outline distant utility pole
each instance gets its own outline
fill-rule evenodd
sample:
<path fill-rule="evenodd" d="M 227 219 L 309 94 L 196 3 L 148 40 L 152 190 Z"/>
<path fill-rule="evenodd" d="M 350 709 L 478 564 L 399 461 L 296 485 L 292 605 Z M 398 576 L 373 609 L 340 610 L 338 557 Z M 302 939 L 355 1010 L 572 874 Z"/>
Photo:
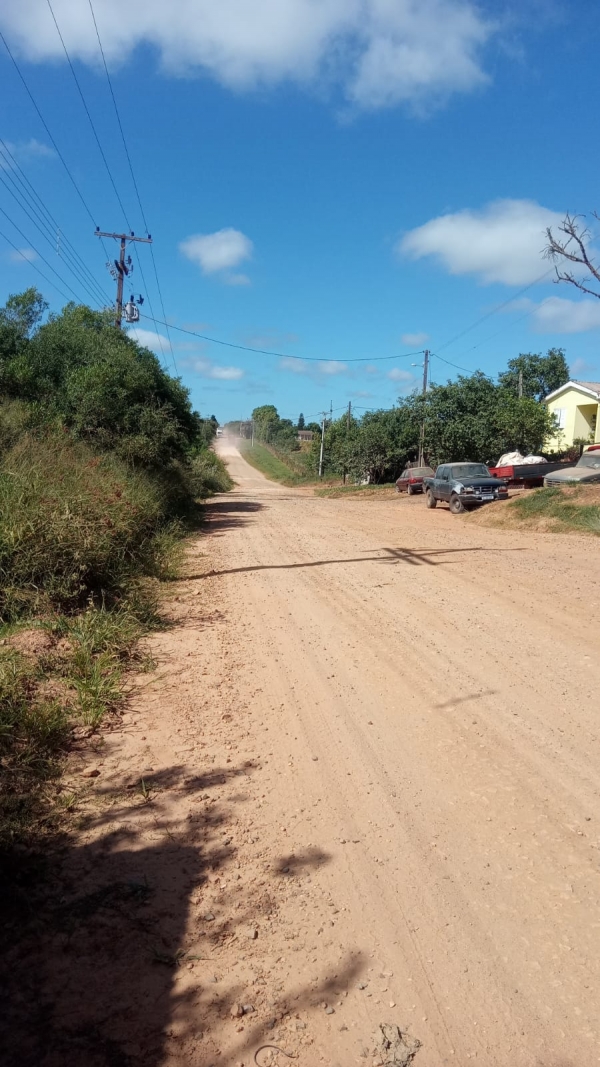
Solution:
<path fill-rule="evenodd" d="M 422 395 L 425 396 L 427 392 L 428 382 L 430 351 L 426 349 L 424 352 L 423 375 L 423 386 Z M 423 418 L 420 432 L 419 455 L 419 466 L 422 467 L 424 463 L 424 451 L 425 429 L 425 413 L 423 413 Z"/>
<path fill-rule="evenodd" d="M 152 244 L 151 234 L 146 238 L 136 237 L 133 232 L 126 234 L 102 232 L 97 228 L 94 234 L 101 238 L 112 238 L 120 241 L 120 250 L 119 259 L 114 260 L 114 268 L 110 270 L 117 282 L 117 292 L 115 310 L 115 324 L 118 328 L 122 328 L 123 306 L 123 292 L 124 280 L 132 271 L 131 257 L 125 258 L 127 242 L 135 242 Z"/>
<path fill-rule="evenodd" d="M 322 412 L 321 435 L 320 453 L 319 464 L 319 470 L 318 475 L 320 479 L 323 475 L 324 449 L 324 440 L 325 428 L 326 412 Z"/>
<path fill-rule="evenodd" d="M 349 435 L 351 427 L 351 401 L 348 402 L 347 423 L 347 435 Z M 346 485 L 346 481 L 347 473 L 346 465 L 344 463 L 343 472 L 343 484 Z"/>
<path fill-rule="evenodd" d="M 523 398 L 523 370 L 521 369 L 519 370 L 518 387 L 518 394 L 519 398 Z"/>

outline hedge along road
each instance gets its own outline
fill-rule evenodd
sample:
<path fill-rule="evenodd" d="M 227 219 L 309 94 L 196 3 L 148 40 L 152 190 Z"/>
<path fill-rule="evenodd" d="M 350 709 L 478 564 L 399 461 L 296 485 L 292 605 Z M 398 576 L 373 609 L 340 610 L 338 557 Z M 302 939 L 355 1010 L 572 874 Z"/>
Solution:
<path fill-rule="evenodd" d="M 263 724 L 274 784 L 263 820 L 279 840 L 284 827 L 292 849 L 317 848 L 330 858 L 319 875 L 343 916 L 343 942 L 375 966 L 358 1011 L 364 1025 L 390 1021 L 406 1027 L 422 1042 L 418 1067 L 466 1063 L 587 1067 L 600 1061 L 600 838 L 599 647 L 600 559 L 596 540 L 488 529 L 451 516 L 447 509 L 427 510 L 422 499 L 324 499 L 275 485 L 246 464 L 230 442 L 218 446 L 238 487 L 214 504 L 212 531 L 219 536 L 219 588 L 232 605 L 231 622 L 256 721 Z M 346 1039 L 341 1015 L 323 1020 L 319 1051 L 334 1064 Z M 302 968 L 304 948 L 296 945 L 295 966 Z"/>

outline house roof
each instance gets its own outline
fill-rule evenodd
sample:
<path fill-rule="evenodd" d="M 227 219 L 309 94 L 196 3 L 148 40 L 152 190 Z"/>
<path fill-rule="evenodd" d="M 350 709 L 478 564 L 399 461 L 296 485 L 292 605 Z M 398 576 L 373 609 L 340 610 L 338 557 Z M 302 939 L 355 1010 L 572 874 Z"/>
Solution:
<path fill-rule="evenodd" d="M 587 382 L 571 380 L 549 394 L 544 398 L 544 402 L 551 400 L 558 396 L 566 390 L 573 389 L 592 397 L 597 400 L 600 400 L 600 382 Z"/>

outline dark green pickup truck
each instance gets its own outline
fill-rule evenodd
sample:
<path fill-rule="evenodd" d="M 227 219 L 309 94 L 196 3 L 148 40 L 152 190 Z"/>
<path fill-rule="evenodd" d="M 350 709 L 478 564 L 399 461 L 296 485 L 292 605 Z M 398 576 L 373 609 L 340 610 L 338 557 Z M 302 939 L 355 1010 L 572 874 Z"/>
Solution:
<path fill-rule="evenodd" d="M 489 502 L 507 497 L 507 487 L 504 481 L 492 475 L 484 464 L 476 463 L 454 463 L 438 466 L 435 476 L 424 479 L 424 490 L 427 507 L 435 508 L 438 501 L 447 502 L 452 513 L 457 514 Z"/>

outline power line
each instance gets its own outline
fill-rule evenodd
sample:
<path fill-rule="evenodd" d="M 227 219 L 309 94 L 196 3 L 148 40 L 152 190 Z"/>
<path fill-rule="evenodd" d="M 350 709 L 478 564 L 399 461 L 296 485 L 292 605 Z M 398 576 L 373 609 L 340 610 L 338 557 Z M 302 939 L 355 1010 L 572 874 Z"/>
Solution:
<path fill-rule="evenodd" d="M 423 354 L 423 350 L 403 354 L 380 357 L 362 357 L 343 359 L 334 359 L 326 357 L 314 357 L 300 356 L 296 354 L 284 353 L 272 350 L 266 350 L 229 342 L 202 334 L 198 332 L 171 324 L 157 318 L 156 322 L 179 332 L 213 343 L 226 347 L 251 353 L 287 359 L 292 359 L 307 362 L 342 364 L 364 362 L 369 363 L 407 358 Z M 141 314 L 141 318 L 150 319 L 147 315 Z"/>
<path fill-rule="evenodd" d="M 454 343 L 477 326 L 512 303 L 524 293 L 542 281 L 552 273 L 554 273 L 555 268 L 553 266 L 531 282 L 521 288 L 518 292 L 508 299 L 499 304 L 478 319 L 466 328 L 440 346 L 438 346 L 438 350 L 442 350 L 448 347 Z"/>
<path fill-rule="evenodd" d="M 49 230 L 53 227 L 60 232 L 61 239 L 87 277 L 90 283 L 100 295 L 100 302 L 104 302 L 109 299 L 96 278 L 65 233 L 21 167 L 5 141 L 0 136 L 0 154 L 4 159 L 6 166 L 4 173 L 21 195 L 26 198 L 29 205 L 39 218 L 45 216 L 46 224 Z"/>
<path fill-rule="evenodd" d="M 108 85 L 131 177 L 146 233 L 150 233 L 131 159 L 111 79 L 93 6 L 92 0 L 88 0 Z M 166 324 L 166 313 L 153 249 L 150 245 L 150 250 L 153 267 L 163 318 Z M 162 343 L 157 327 L 150 298 L 148 294 L 148 303 L 163 356 Z M 177 372 L 177 367 L 170 335 L 169 327 L 167 323 L 167 336 L 173 363 Z M 145 281 L 139 255 L 137 255 L 143 282 L 145 287 Z"/>
<path fill-rule="evenodd" d="M 51 14 L 72 75 L 93 133 L 106 170 L 111 184 L 129 230 L 131 230 L 131 226 L 104 151 L 88 106 L 64 40 L 50 0 L 46 0 L 49 9 Z"/>
<path fill-rule="evenodd" d="M 15 222 L 10 217 L 6 211 L 0 205 L 0 211 L 17 231 L 26 243 L 46 265 L 59 279 L 62 283 L 72 294 L 78 303 L 83 303 L 80 297 L 72 288 L 52 265 L 35 246 Z M 26 256 L 22 256 L 29 262 Z M 22 252 L 18 248 L 17 251 Z"/>
<path fill-rule="evenodd" d="M 44 223 L 46 230 L 42 228 L 27 208 L 10 188 L 0 173 L 0 181 L 6 188 L 21 209 L 26 215 L 36 228 L 44 240 L 53 248 L 55 247 L 55 235 L 50 231 L 51 236 L 48 236 L 48 228 L 47 223 Z M 98 296 L 68 261 L 62 260 L 85 290 L 94 303 L 102 305 L 103 300 L 98 300 Z M 17 228 L 13 220 L 9 221 Z M 4 211 L 2 212 L 9 218 Z"/>
<path fill-rule="evenodd" d="M 0 30 L 0 37 L 23 85 L 53 146 L 86 212 L 94 225 L 96 227 L 96 222 L 92 213 L 59 148 L 44 118 L 15 58 L 12 53 L 4 36 Z"/>
<path fill-rule="evenodd" d="M 463 371 L 468 374 L 474 373 L 473 371 L 466 368 L 460 366 L 440 356 L 435 352 L 430 353 L 436 358 L 441 361 L 457 370 Z"/>
<path fill-rule="evenodd" d="M 46 1 L 51 14 L 69 66 L 85 112 L 91 128 L 106 171 L 129 231 L 132 232 L 131 224 L 101 142 L 89 108 L 69 54 L 50 0 Z M 142 264 L 136 248 L 136 256 L 144 289 L 147 291 L 147 287 Z M 148 296 L 149 308 L 154 319 L 154 315 L 150 297 Z M 162 351 L 162 343 L 157 329 L 155 327 L 159 343 Z M 96 27 L 96 32 L 99 38 L 96 22 L 94 17 L 94 23 Z M 103 60 L 104 55 L 102 50 Z"/>
<path fill-rule="evenodd" d="M 17 253 L 38 273 L 69 302 L 70 300 L 69 296 L 58 286 L 34 263 L 25 255 L 23 251 L 10 240 L 4 232 L 0 230 L 0 235 L 13 249 Z"/>
<path fill-rule="evenodd" d="M 168 323 L 166 321 L 166 313 L 160 284 L 153 250 L 151 245 L 150 249 L 159 296 L 164 322 L 166 328 L 168 341 L 170 348 L 172 360 L 177 373 L 177 366 L 173 350 Z"/>

